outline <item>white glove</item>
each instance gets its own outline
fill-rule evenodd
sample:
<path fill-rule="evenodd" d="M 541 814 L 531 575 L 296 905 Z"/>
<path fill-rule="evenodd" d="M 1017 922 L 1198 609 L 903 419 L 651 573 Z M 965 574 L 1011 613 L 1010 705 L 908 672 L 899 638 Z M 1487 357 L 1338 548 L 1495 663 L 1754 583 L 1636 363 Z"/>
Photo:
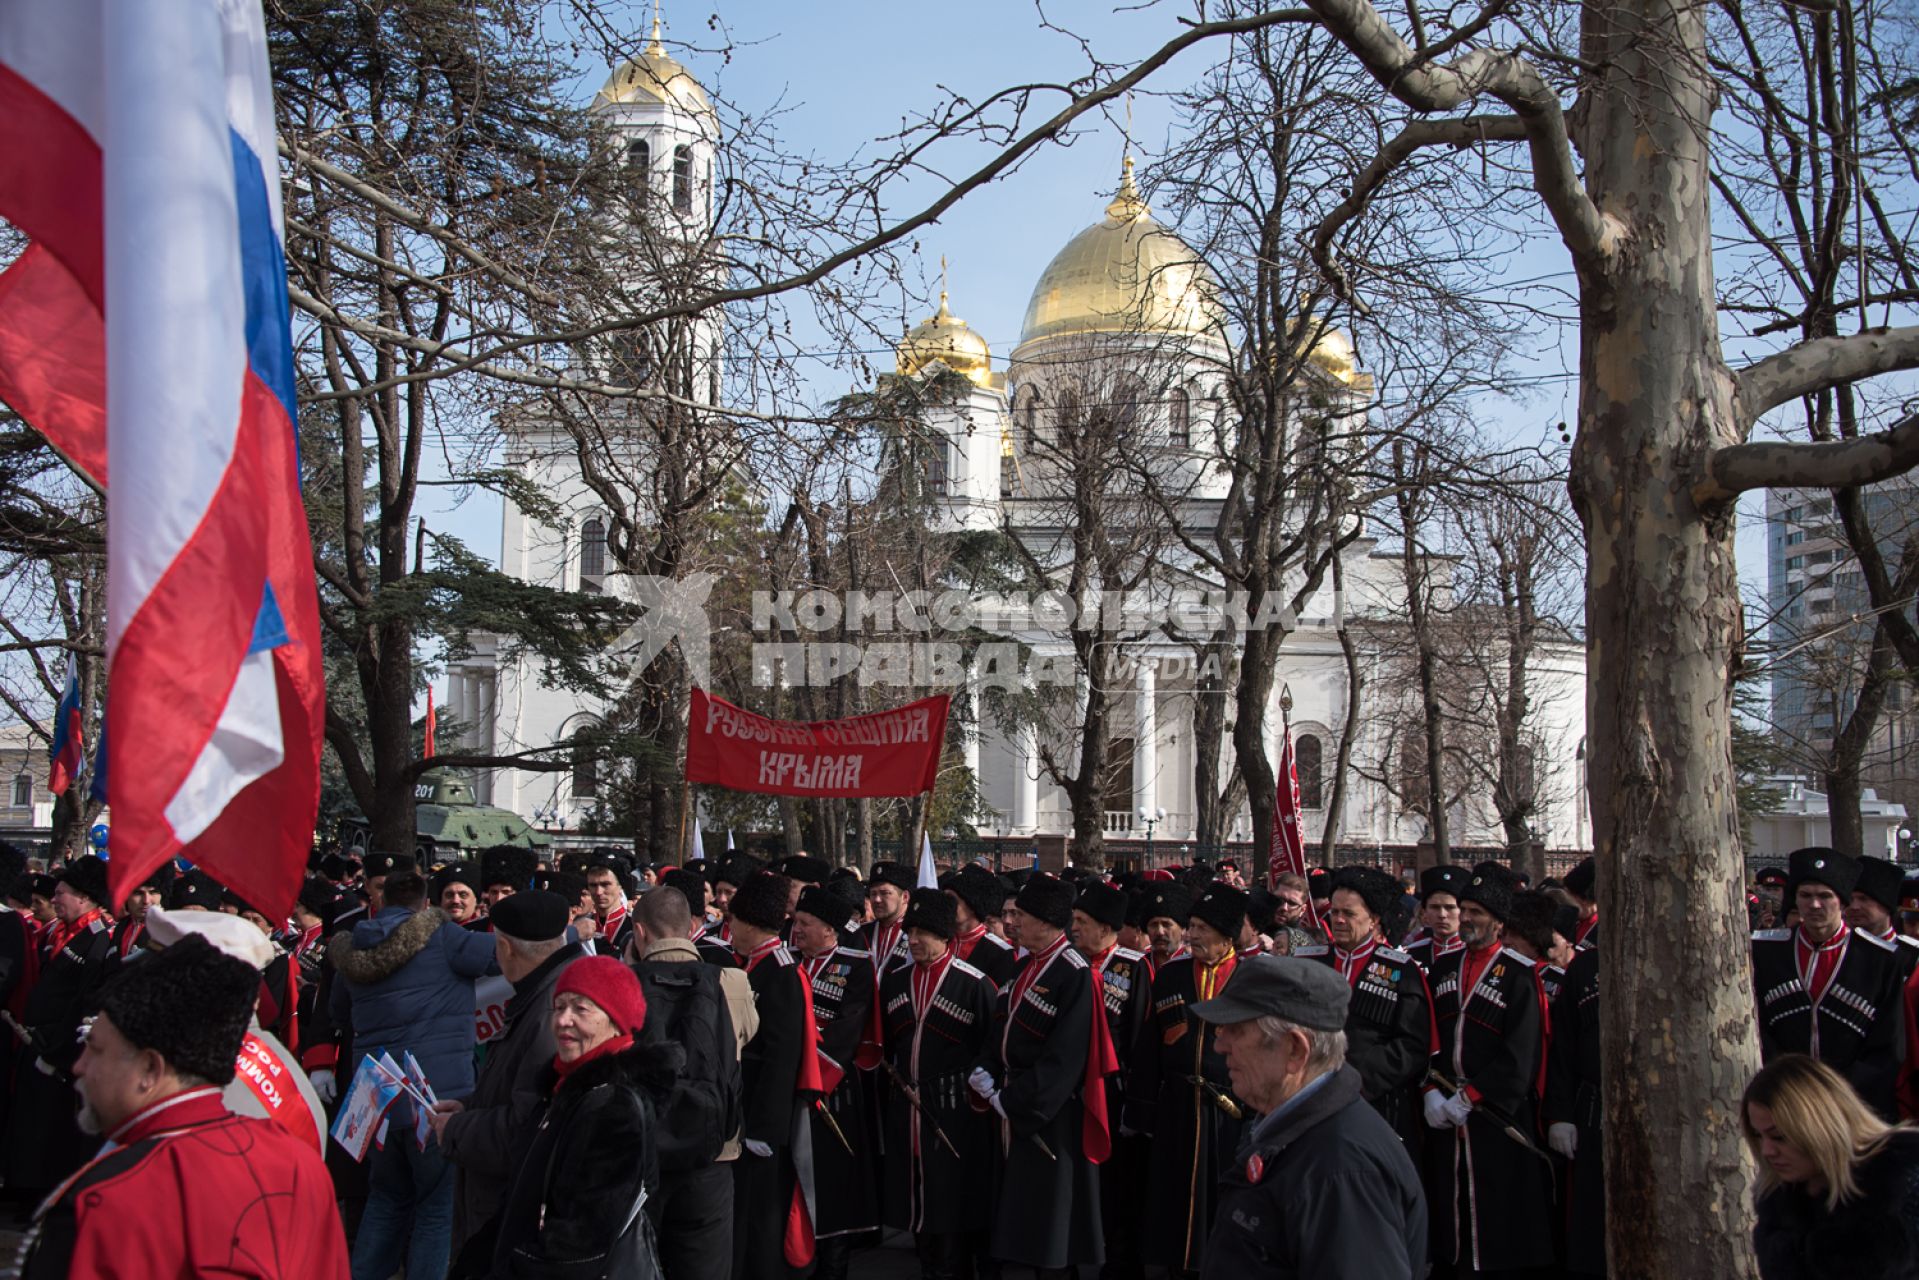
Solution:
<path fill-rule="evenodd" d="M 1449 1127 L 1464 1127 L 1473 1109 L 1472 1104 L 1461 1091 L 1445 1101 L 1443 1108 Z"/>
<path fill-rule="evenodd" d="M 334 1071 L 329 1069 L 319 1069 L 309 1073 L 309 1080 L 316 1095 L 323 1105 L 331 1105 L 338 1097 L 338 1087 Z"/>
<path fill-rule="evenodd" d="M 983 1099 L 991 1099 L 995 1093 L 995 1082 L 991 1074 L 983 1068 L 976 1068 L 969 1074 L 968 1081 L 969 1087 Z"/>
<path fill-rule="evenodd" d="M 1578 1141 L 1577 1127 L 1570 1123 L 1560 1122 L 1551 1124 L 1548 1129 L 1548 1143 L 1555 1152 L 1570 1160 L 1576 1156 Z"/>
<path fill-rule="evenodd" d="M 772 1148 L 767 1144 L 758 1140 L 747 1139 L 742 1143 L 748 1152 L 758 1157 L 766 1158 L 772 1156 Z"/>
<path fill-rule="evenodd" d="M 49 1077 L 57 1077 L 59 1073 L 57 1068 L 43 1058 L 36 1056 L 34 1066 L 39 1072 Z"/>
<path fill-rule="evenodd" d="M 1422 1103 L 1425 1121 L 1431 1128 L 1440 1129 L 1451 1127 L 1446 1115 L 1445 1098 L 1440 1092 L 1433 1090 L 1424 1093 Z"/>

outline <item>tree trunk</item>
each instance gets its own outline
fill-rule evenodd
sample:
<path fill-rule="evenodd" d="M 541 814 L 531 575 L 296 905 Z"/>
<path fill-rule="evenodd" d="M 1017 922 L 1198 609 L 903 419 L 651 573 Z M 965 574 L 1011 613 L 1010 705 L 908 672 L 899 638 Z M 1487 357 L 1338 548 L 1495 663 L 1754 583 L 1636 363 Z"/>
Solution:
<path fill-rule="evenodd" d="M 1232 811 L 1224 801 L 1221 780 L 1221 760 L 1226 729 L 1226 668 L 1231 659 L 1230 638 L 1216 637 L 1195 649 L 1199 667 L 1195 674 L 1192 737 L 1194 756 L 1195 836 L 1199 846 L 1217 848 L 1225 846 Z"/>
<path fill-rule="evenodd" d="M 1888 628 L 1883 620 L 1876 623 L 1867 665 L 1849 717 L 1835 737 L 1823 774 L 1829 814 L 1829 846 L 1854 858 L 1865 852 L 1861 806 L 1863 795 L 1861 772 L 1864 756 L 1884 708 L 1893 675 L 1896 657 Z"/>
<path fill-rule="evenodd" d="M 1610 1274 L 1621 1279 L 1695 1275 L 1750 1276 L 1751 1169 L 1740 1133 L 1736 1102 L 1758 1064 L 1730 741 L 1732 674 L 1742 637 L 1732 507 L 1700 511 L 1690 489 L 1708 451 L 1738 438 L 1730 377 L 1720 352 L 1712 260 L 1708 152 L 1714 86 L 1705 68 L 1704 10 L 1663 0 L 1625 0 L 1585 9 L 1585 57 L 1597 70 L 1587 89 L 1586 183 L 1602 211 L 1628 224 L 1627 240 L 1603 270 L 1581 260 L 1581 424 L 1573 455 L 1572 493 L 1587 534 L 1588 740 L 1601 917 L 1602 1031 Z"/>
<path fill-rule="evenodd" d="M 1345 665 L 1347 697 L 1335 762 L 1325 794 L 1325 816 L 1321 844 L 1320 866 L 1333 867 L 1336 861 L 1337 843 L 1343 811 L 1347 777 L 1362 718 L 1362 700 L 1364 684 L 1357 645 L 1349 627 L 1341 626 L 1338 633 Z M 1336 582 L 1344 575 L 1335 566 Z"/>
<path fill-rule="evenodd" d="M 1086 680 L 1086 702 L 1083 721 L 1070 730 L 1080 735 L 1081 746 L 1076 775 L 1066 782 L 1072 822 L 1071 858 L 1075 866 L 1097 871 L 1105 869 L 1104 826 L 1106 773 L 1111 751 L 1110 703 L 1106 685 L 1107 675 L 1094 637 L 1081 642 L 1082 677 Z M 1091 638 L 1095 633 L 1081 633 Z"/>
<path fill-rule="evenodd" d="M 1233 734 L 1238 772 L 1245 783 L 1252 822 L 1253 856 L 1258 884 L 1265 885 L 1268 879 L 1274 812 L 1276 776 L 1265 742 L 1266 717 L 1271 700 L 1277 653 L 1282 633 L 1275 629 L 1253 629 L 1247 631 L 1241 657 L 1241 669 L 1236 688 L 1236 714 Z M 1266 591 L 1256 588 L 1248 598 L 1249 615 L 1258 616 Z"/>

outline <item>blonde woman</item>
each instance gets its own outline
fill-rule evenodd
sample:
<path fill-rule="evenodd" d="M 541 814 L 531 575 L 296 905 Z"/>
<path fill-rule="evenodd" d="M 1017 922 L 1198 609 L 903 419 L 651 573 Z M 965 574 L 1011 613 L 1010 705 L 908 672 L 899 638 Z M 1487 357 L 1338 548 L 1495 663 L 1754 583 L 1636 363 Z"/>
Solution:
<path fill-rule="evenodd" d="M 1828 1066 L 1803 1055 L 1782 1055 L 1761 1070 L 1747 1088 L 1742 1105 L 1742 1127 L 1759 1165 L 1754 1240 L 1762 1280 L 1909 1280 L 1919 1280 L 1919 1131 L 1886 1125 L 1865 1105 L 1844 1078 Z"/>

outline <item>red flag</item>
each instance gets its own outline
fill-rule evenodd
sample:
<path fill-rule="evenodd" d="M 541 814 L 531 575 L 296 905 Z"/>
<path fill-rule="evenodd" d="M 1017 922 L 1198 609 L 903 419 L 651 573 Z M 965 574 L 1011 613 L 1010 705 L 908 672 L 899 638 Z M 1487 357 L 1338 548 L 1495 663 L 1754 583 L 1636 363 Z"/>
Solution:
<path fill-rule="evenodd" d="M 1089 966 L 1093 1012 L 1091 1032 L 1082 1083 L 1083 1124 L 1082 1137 L 1082 1152 L 1092 1164 L 1104 1163 L 1111 1154 L 1112 1119 L 1108 1116 L 1105 1078 L 1118 1072 L 1119 1066 L 1107 1021 L 1101 978 L 1098 970 Z"/>
<path fill-rule="evenodd" d="M 1268 870 L 1268 890 L 1273 890 L 1280 874 L 1288 873 L 1304 877 L 1306 873 L 1303 833 L 1300 822 L 1301 805 L 1290 722 L 1284 725 L 1281 754 L 1278 763 Z M 1314 928 L 1324 929 L 1310 891 L 1307 895 L 1307 916 Z"/>
<path fill-rule="evenodd" d="M 434 703 L 433 686 L 429 684 L 427 690 L 427 704 L 424 725 L 424 743 L 423 758 L 432 759 L 436 753 L 435 737 L 436 733 L 436 713 Z"/>
<path fill-rule="evenodd" d="M 794 970 L 803 994 L 803 1030 L 804 1042 L 795 1089 L 797 1093 L 810 1094 L 805 1104 L 811 1106 L 827 1091 L 822 1076 L 818 1050 L 819 1038 L 813 1003 L 811 981 L 803 967 L 796 965 Z M 816 1242 L 807 1189 L 796 1180 L 783 1235 L 783 1255 L 790 1266 L 803 1269 L 814 1261 Z"/>

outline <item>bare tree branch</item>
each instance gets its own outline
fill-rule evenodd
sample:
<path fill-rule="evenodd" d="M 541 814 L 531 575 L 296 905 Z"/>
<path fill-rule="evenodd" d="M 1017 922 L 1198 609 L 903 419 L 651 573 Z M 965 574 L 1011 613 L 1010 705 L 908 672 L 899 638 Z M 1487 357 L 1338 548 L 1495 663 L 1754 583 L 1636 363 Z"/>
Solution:
<path fill-rule="evenodd" d="M 1551 213 L 1566 245 L 1580 263 L 1601 263 L 1613 255 L 1626 229 L 1616 217 L 1603 213 L 1586 193 L 1571 148 L 1569 131 L 1557 94 L 1531 62 L 1508 50 L 1473 50 L 1447 63 L 1434 63 L 1408 46 L 1369 0 L 1307 0 L 1326 28 L 1358 57 L 1375 79 L 1398 100 L 1420 112 L 1452 111 L 1484 95 L 1504 103 L 1523 124 L 1531 155 L 1535 189 Z"/>
<path fill-rule="evenodd" d="M 1783 403 L 1842 383 L 1919 366 L 1919 326 L 1873 329 L 1847 336 L 1816 338 L 1803 341 L 1750 365 L 1735 377 L 1736 410 L 1744 433 L 1767 412 Z M 1722 454 L 1757 447 L 1749 444 L 1718 451 Z M 1830 482 L 1834 486 L 1870 481 L 1846 479 Z M 1919 459 L 1909 458 L 1899 469 L 1912 466 Z M 1797 480 L 1761 483 L 1803 483 Z M 1803 481 L 1824 486 L 1826 481 Z"/>
<path fill-rule="evenodd" d="M 1715 450 L 1706 461 L 1706 477 L 1693 487 L 1693 501 L 1702 507 L 1722 504 L 1751 489 L 1782 487 L 1837 488 L 1873 484 L 1919 466 L 1919 414 L 1910 414 L 1885 431 L 1846 440 L 1817 443 L 1805 442 L 1759 441 Z"/>
<path fill-rule="evenodd" d="M 1524 122 L 1514 115 L 1478 116 L 1432 121 L 1420 120 L 1409 123 L 1375 155 L 1353 182 L 1350 194 L 1321 221 L 1313 236 L 1312 253 L 1314 261 L 1346 302 L 1363 311 L 1367 309 L 1354 292 L 1343 268 L 1336 262 L 1331 249 L 1334 238 L 1345 225 L 1363 214 L 1371 200 L 1401 163 L 1421 148 L 1436 146 L 1462 148 L 1491 141 L 1506 142 L 1525 141 L 1527 134 Z"/>

